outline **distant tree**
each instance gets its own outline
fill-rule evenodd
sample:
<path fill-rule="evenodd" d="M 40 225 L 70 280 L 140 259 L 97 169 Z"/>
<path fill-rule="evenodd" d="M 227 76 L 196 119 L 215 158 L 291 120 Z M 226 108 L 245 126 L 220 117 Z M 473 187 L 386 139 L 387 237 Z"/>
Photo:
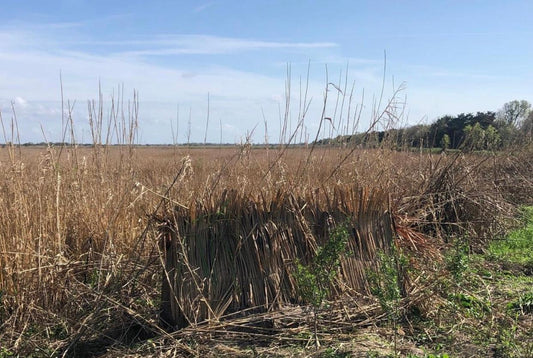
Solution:
<path fill-rule="evenodd" d="M 517 127 L 521 125 L 521 121 L 527 119 L 531 111 L 531 105 L 528 101 L 524 100 L 515 100 L 510 102 L 505 103 L 500 111 L 499 110 L 498 117 L 503 123 Z"/>
<path fill-rule="evenodd" d="M 412 147 L 417 148 L 421 146 L 427 145 L 428 141 L 428 137 L 430 130 L 430 125 L 415 125 L 406 128 L 402 130 L 402 134 L 401 141 L 402 144 L 408 147 Z"/>
<path fill-rule="evenodd" d="M 464 131 L 465 138 L 464 143 L 466 149 L 475 150 L 480 150 L 485 149 L 485 131 L 478 122 L 473 125 L 469 125 L 465 126 Z"/>
<path fill-rule="evenodd" d="M 520 131 L 513 125 L 508 124 L 503 126 L 499 125 L 497 129 L 501 139 L 501 146 L 506 147 L 508 147 L 516 144 L 518 141 L 520 137 Z"/>
<path fill-rule="evenodd" d="M 375 148 L 379 147 L 380 141 L 380 132 L 373 131 L 365 134 L 363 141 L 364 146 L 368 148 Z"/>
<path fill-rule="evenodd" d="M 441 142 L 441 147 L 444 151 L 445 150 L 449 149 L 450 143 L 450 137 L 446 134 L 443 135 Z"/>
<path fill-rule="evenodd" d="M 471 140 L 472 126 L 470 125 L 468 125 L 463 129 L 465 137 L 466 138 L 463 144 L 464 147 L 471 148 L 472 146 L 472 138 Z"/>
<path fill-rule="evenodd" d="M 463 113 L 456 116 L 445 116 L 440 118 L 431 125 L 429 135 L 432 140 L 432 146 L 442 145 L 444 136 L 447 135 L 450 141 L 449 147 L 455 149 L 462 145 L 466 138 L 466 134 L 469 130 L 465 131 L 466 126 L 471 126 L 470 131 L 476 124 L 480 127 L 476 129 L 478 135 L 489 126 L 494 124 L 497 115 L 493 112 L 477 112 L 476 114 L 468 113 Z"/>
<path fill-rule="evenodd" d="M 428 146 L 438 146 L 441 142 L 444 135 L 448 133 L 448 123 L 452 120 L 452 116 L 447 115 L 440 118 L 438 120 L 431 124 L 429 132 L 429 141 Z"/>
<path fill-rule="evenodd" d="M 475 122 L 480 123 L 480 124 L 483 129 L 487 129 L 490 125 L 494 126 L 494 124 L 496 120 L 496 113 L 494 112 L 489 111 L 485 112 L 477 112 L 475 116 L 473 118 L 473 122 Z"/>
<path fill-rule="evenodd" d="M 489 125 L 485 131 L 485 149 L 491 150 L 495 150 L 498 149 L 501 143 L 501 139 L 499 134 L 496 128 L 491 125 Z"/>
<path fill-rule="evenodd" d="M 474 115 L 470 113 L 468 114 L 462 113 L 453 118 L 448 122 L 448 128 L 447 133 L 450 137 L 451 143 L 451 148 L 457 148 L 463 143 L 465 138 L 464 131 L 465 126 L 472 125 L 474 124 Z"/>
<path fill-rule="evenodd" d="M 529 141 L 533 140 L 533 111 L 531 111 L 528 116 L 522 123 L 520 129 L 526 140 Z"/>
<path fill-rule="evenodd" d="M 492 150 L 533 140 L 533 112 L 530 104 L 526 101 L 513 101 L 505 104 L 498 113 L 489 111 L 473 113 L 462 113 L 455 116 L 447 115 L 440 118 L 430 125 L 417 125 L 399 129 L 390 129 L 383 131 L 377 131 L 367 132 L 333 138 L 322 139 L 316 144 L 349 144 L 373 148 L 386 144 L 391 145 L 391 148 L 428 147 L 440 147 L 446 149 Z"/>

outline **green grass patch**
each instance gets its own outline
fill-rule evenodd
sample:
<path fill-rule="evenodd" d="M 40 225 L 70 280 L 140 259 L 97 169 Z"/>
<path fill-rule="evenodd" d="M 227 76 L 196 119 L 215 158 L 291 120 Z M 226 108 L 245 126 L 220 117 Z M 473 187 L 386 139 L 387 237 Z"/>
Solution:
<path fill-rule="evenodd" d="M 489 256 L 498 260 L 517 264 L 530 266 L 533 265 L 533 206 L 522 208 L 521 212 L 524 223 L 523 227 L 513 231 L 503 240 L 497 240 L 491 243 L 488 250 Z"/>

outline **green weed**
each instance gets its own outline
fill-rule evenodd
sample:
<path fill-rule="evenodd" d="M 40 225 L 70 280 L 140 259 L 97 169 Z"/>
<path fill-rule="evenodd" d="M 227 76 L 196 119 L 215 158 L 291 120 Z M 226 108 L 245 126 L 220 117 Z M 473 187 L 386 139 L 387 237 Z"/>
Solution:
<path fill-rule="evenodd" d="M 491 312 L 490 304 L 476 297 L 470 295 L 466 295 L 462 293 L 454 294 L 449 297 L 452 302 L 453 302 L 459 307 L 465 310 L 469 316 L 473 317 L 478 318 L 484 317 L 484 315 Z"/>
<path fill-rule="evenodd" d="M 507 304 L 507 309 L 512 312 L 518 312 L 522 314 L 531 313 L 533 313 L 533 291 L 519 296 L 518 298 L 511 302 Z"/>
<path fill-rule="evenodd" d="M 328 347 L 325 351 L 320 354 L 320 358 L 341 358 L 348 357 L 351 355 L 347 352 L 341 352 L 337 349 L 330 347 Z"/>
<path fill-rule="evenodd" d="M 533 356 L 533 343 L 531 340 L 527 339 L 520 334 L 519 328 L 515 320 L 512 325 L 500 328 L 496 337 L 495 356 L 500 357 L 518 358 L 519 357 L 529 357 Z"/>
<path fill-rule="evenodd" d="M 467 240 L 463 238 L 456 238 L 453 243 L 453 248 L 449 251 L 445 257 L 446 261 L 446 267 L 452 276 L 455 282 L 458 286 L 462 281 L 463 277 L 465 273 L 469 267 L 469 248 Z"/>
<path fill-rule="evenodd" d="M 524 226 L 510 233 L 507 238 L 501 240 L 497 240 L 491 243 L 488 250 L 490 257 L 502 261 L 533 267 L 533 206 L 521 208 L 521 215 Z"/>
<path fill-rule="evenodd" d="M 377 298 L 393 329 L 394 335 L 394 356 L 397 356 L 397 334 L 398 322 L 400 318 L 400 302 L 402 297 L 401 292 L 401 276 L 407 266 L 407 260 L 393 245 L 390 253 L 379 252 L 379 267 L 377 271 L 367 271 L 367 275 L 370 286 L 371 293 Z"/>
<path fill-rule="evenodd" d="M 3 347 L 1 347 L 0 350 L 0 358 L 14 357 L 16 355 L 13 352 Z"/>
<path fill-rule="evenodd" d="M 330 293 L 330 286 L 338 271 L 341 256 L 346 250 L 346 246 L 349 235 L 347 225 L 343 224 L 338 226 L 332 231 L 329 239 L 323 247 L 319 247 L 316 255 L 310 264 L 305 265 L 300 262 L 297 262 L 295 277 L 300 294 L 303 301 L 313 306 L 314 329 L 315 343 L 316 349 L 320 345 L 318 339 L 318 315 L 323 306 L 324 301 Z"/>

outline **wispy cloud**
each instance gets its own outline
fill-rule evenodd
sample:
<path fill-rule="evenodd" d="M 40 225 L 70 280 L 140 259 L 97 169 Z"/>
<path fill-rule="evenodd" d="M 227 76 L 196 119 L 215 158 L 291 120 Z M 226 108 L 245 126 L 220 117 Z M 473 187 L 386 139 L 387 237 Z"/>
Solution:
<path fill-rule="evenodd" d="M 199 13 L 202 12 L 215 4 L 215 1 L 211 1 L 204 4 L 200 5 L 193 9 L 194 14 L 195 13 Z"/>
<path fill-rule="evenodd" d="M 423 76 L 427 78 L 436 78 L 446 80 L 474 80 L 481 81 L 504 80 L 510 80 L 512 76 L 501 74 L 489 73 L 485 73 L 481 70 L 468 72 L 464 71 L 460 71 L 434 66 L 426 66 L 420 65 L 412 66 L 406 66 L 411 71 L 419 76 Z"/>
<path fill-rule="evenodd" d="M 62 72 L 65 98 L 76 102 L 75 117 L 81 121 L 78 127 L 83 135 L 87 99 L 97 98 L 99 81 L 107 102 L 112 92 L 116 93 L 116 85 L 122 83 L 126 85 L 126 99 L 134 87 L 140 91 L 141 105 L 140 126 L 144 142 L 171 142 L 172 138 L 166 138 L 163 133 L 169 134 L 165 124 L 174 119 L 176 104 L 192 110 L 193 132 L 191 140 L 202 140 L 195 137 L 195 126 L 201 127 L 196 131 L 202 134 L 206 115 L 206 103 L 207 93 L 211 94 L 211 116 L 221 118 L 224 139 L 231 141 L 240 141 L 234 128 L 248 129 L 263 121 L 261 111 L 275 122 L 268 127 L 275 132 L 278 119 L 278 103 L 271 98 L 284 98 L 284 72 L 280 70 L 280 75 L 272 77 L 259 73 L 215 65 L 216 61 L 199 68 L 193 64 L 165 65 L 150 62 L 143 57 L 120 55 L 99 54 L 81 50 L 74 51 L 66 48 L 64 43 L 42 33 L 33 33 L 26 31 L 0 31 L 0 39 L 10 40 L 0 43 L 0 81 L 6 85 L 0 87 L 0 109 L 4 114 L 11 112 L 10 103 L 14 101 L 19 121 L 22 141 L 41 141 L 41 123 L 51 141 L 62 132 L 58 127 L 60 122 L 60 91 L 59 72 Z M 270 48 L 289 46 L 284 43 L 230 39 L 225 39 L 226 44 L 218 50 L 257 48 Z M 188 36 L 180 39 L 192 45 L 193 39 L 216 42 L 216 37 Z M 322 83 L 311 81 L 310 89 L 318 97 L 323 88 Z M 209 141 L 220 138 L 219 129 L 215 128 L 208 136 Z M 158 41 L 168 41 L 169 38 L 159 37 Z M 34 46 L 37 42 L 47 46 Z M 187 127 L 183 122 L 181 128 Z"/>
<path fill-rule="evenodd" d="M 338 47 L 338 44 L 331 42 L 284 42 L 253 40 L 205 35 L 161 35 L 148 40 L 135 42 L 137 46 L 149 46 L 152 48 L 121 52 L 120 55 L 127 56 L 154 56 L 198 54 L 204 55 L 215 54 L 224 54 L 247 51 L 266 50 L 279 49 L 292 51 L 305 49 L 328 48 Z"/>
<path fill-rule="evenodd" d="M 279 108 L 284 106 L 286 73 L 283 69 L 272 75 L 252 69 L 222 64 L 216 55 L 236 56 L 234 63 L 241 63 L 239 55 L 246 51 L 259 52 L 255 65 L 272 66 L 286 57 L 288 51 L 300 51 L 305 56 L 307 50 L 317 48 L 327 53 L 338 44 L 331 42 L 284 42 L 234 38 L 205 35 L 164 35 L 141 39 L 131 38 L 121 43 L 125 51 L 116 51 L 116 46 L 106 46 L 112 42 L 101 41 L 97 52 L 88 40 L 83 45 L 75 36 L 71 41 L 79 46 L 72 46 L 69 42 L 59 41 L 54 30 L 53 34 L 26 28 L 4 30 L 0 29 L 0 82 L 7 85 L 0 86 L 0 100 L 3 113 L 9 112 L 9 104 L 14 100 L 19 120 L 22 141 L 41 141 L 41 123 L 50 141 L 56 140 L 60 132 L 60 89 L 59 74 L 61 70 L 65 99 L 76 100 L 75 116 L 82 137 L 86 126 L 86 100 L 97 98 L 99 82 L 107 102 L 116 89 L 116 85 L 124 83 L 126 87 L 125 97 L 128 98 L 132 88 L 140 90 L 140 128 L 144 143 L 168 143 L 172 141 L 169 131 L 170 121 L 176 119 L 176 104 L 192 112 L 192 141 L 202 141 L 207 113 L 207 94 L 210 93 L 210 116 L 222 122 L 223 137 L 229 142 L 241 140 L 234 128 L 241 128 L 242 134 L 263 121 L 263 112 L 269 123 L 270 138 L 275 138 L 279 129 Z M 349 76 L 357 81 L 358 88 L 372 89 L 380 75 L 372 61 L 354 59 Z M 319 113 L 324 89 L 324 67 L 319 65 L 313 67 L 309 82 L 309 98 L 314 98 L 309 113 Z M 200 66 L 193 60 L 163 62 L 151 57 L 170 54 L 196 54 L 205 61 Z M 307 64 L 292 66 L 293 79 L 305 76 Z M 219 141 L 221 128 L 212 127 L 208 134 L 208 140 Z M 309 116 L 308 130 L 313 131 L 319 126 L 317 116 Z M 329 67 L 333 74 L 346 67 L 346 62 Z M 186 128 L 188 118 L 182 113 L 180 128 Z M 295 86 L 291 95 L 293 100 L 298 98 L 299 88 Z M 261 55 L 261 51 L 268 52 L 269 63 Z M 258 132 L 257 136 L 260 141 L 264 134 Z M 294 119 L 298 114 L 291 112 Z"/>
<path fill-rule="evenodd" d="M 28 101 L 21 97 L 16 96 L 14 100 L 14 103 L 24 108 L 28 106 Z"/>
<path fill-rule="evenodd" d="M 488 74 L 484 74 L 465 72 L 450 71 L 442 70 L 438 70 L 436 71 L 428 72 L 427 75 L 433 77 L 443 78 L 456 79 L 462 79 L 485 80 L 500 80 L 505 79 L 510 77 L 506 76 Z"/>

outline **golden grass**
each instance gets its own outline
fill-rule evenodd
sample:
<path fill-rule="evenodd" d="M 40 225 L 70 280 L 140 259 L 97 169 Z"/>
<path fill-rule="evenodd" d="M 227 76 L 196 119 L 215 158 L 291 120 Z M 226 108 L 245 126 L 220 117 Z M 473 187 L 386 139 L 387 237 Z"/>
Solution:
<path fill-rule="evenodd" d="M 340 195 L 348 195 L 350 188 L 363 188 L 387 193 L 403 245 L 411 250 L 422 250 L 431 236 L 438 245 L 449 235 L 459 235 L 465 231 L 484 240 L 500 230 L 501 216 L 513 208 L 514 201 L 531 202 L 531 147 L 512 154 L 435 154 L 391 151 L 387 149 L 357 150 L 317 146 L 312 153 L 306 148 L 274 149 L 255 149 L 248 146 L 227 148 L 123 147 L 95 147 L 19 148 L 6 146 L 0 149 L 0 339 L 8 347 L 32 346 L 23 337 L 31 331 L 35 342 L 41 339 L 55 349 L 64 344 L 95 335 L 111 325 L 123 323 L 126 316 L 156 331 L 163 260 L 159 255 L 160 228 L 154 219 L 174 211 L 176 207 L 189 213 L 198 203 L 214 208 L 228 190 L 239 198 L 266 196 L 268 202 L 275 201 L 276 193 L 289 193 L 300 198 L 307 197 L 326 208 L 328 199 Z"/>
<path fill-rule="evenodd" d="M 318 189 L 311 192 L 295 194 L 281 190 L 274 193 L 265 193 L 260 190 L 252 195 L 244 196 L 235 190 L 226 191 L 215 200 L 197 201 L 188 208 L 179 206 L 168 216 L 162 230 L 164 234 L 166 276 L 163 284 L 164 321 L 180 328 L 191 324 L 195 326 L 206 320 L 218 320 L 225 314 L 247 310 L 272 311 L 285 305 L 299 301 L 299 292 L 294 273 L 297 261 L 308 264 L 316 255 L 318 247 L 324 245 L 335 225 L 349 225 L 348 255 L 342 257 L 339 273 L 343 283 L 332 286 L 338 295 L 343 292 L 358 295 L 370 294 L 366 278 L 367 270 L 375 266 L 377 251 L 390 251 L 395 234 L 387 193 L 350 187 L 337 187 L 331 196 Z"/>

